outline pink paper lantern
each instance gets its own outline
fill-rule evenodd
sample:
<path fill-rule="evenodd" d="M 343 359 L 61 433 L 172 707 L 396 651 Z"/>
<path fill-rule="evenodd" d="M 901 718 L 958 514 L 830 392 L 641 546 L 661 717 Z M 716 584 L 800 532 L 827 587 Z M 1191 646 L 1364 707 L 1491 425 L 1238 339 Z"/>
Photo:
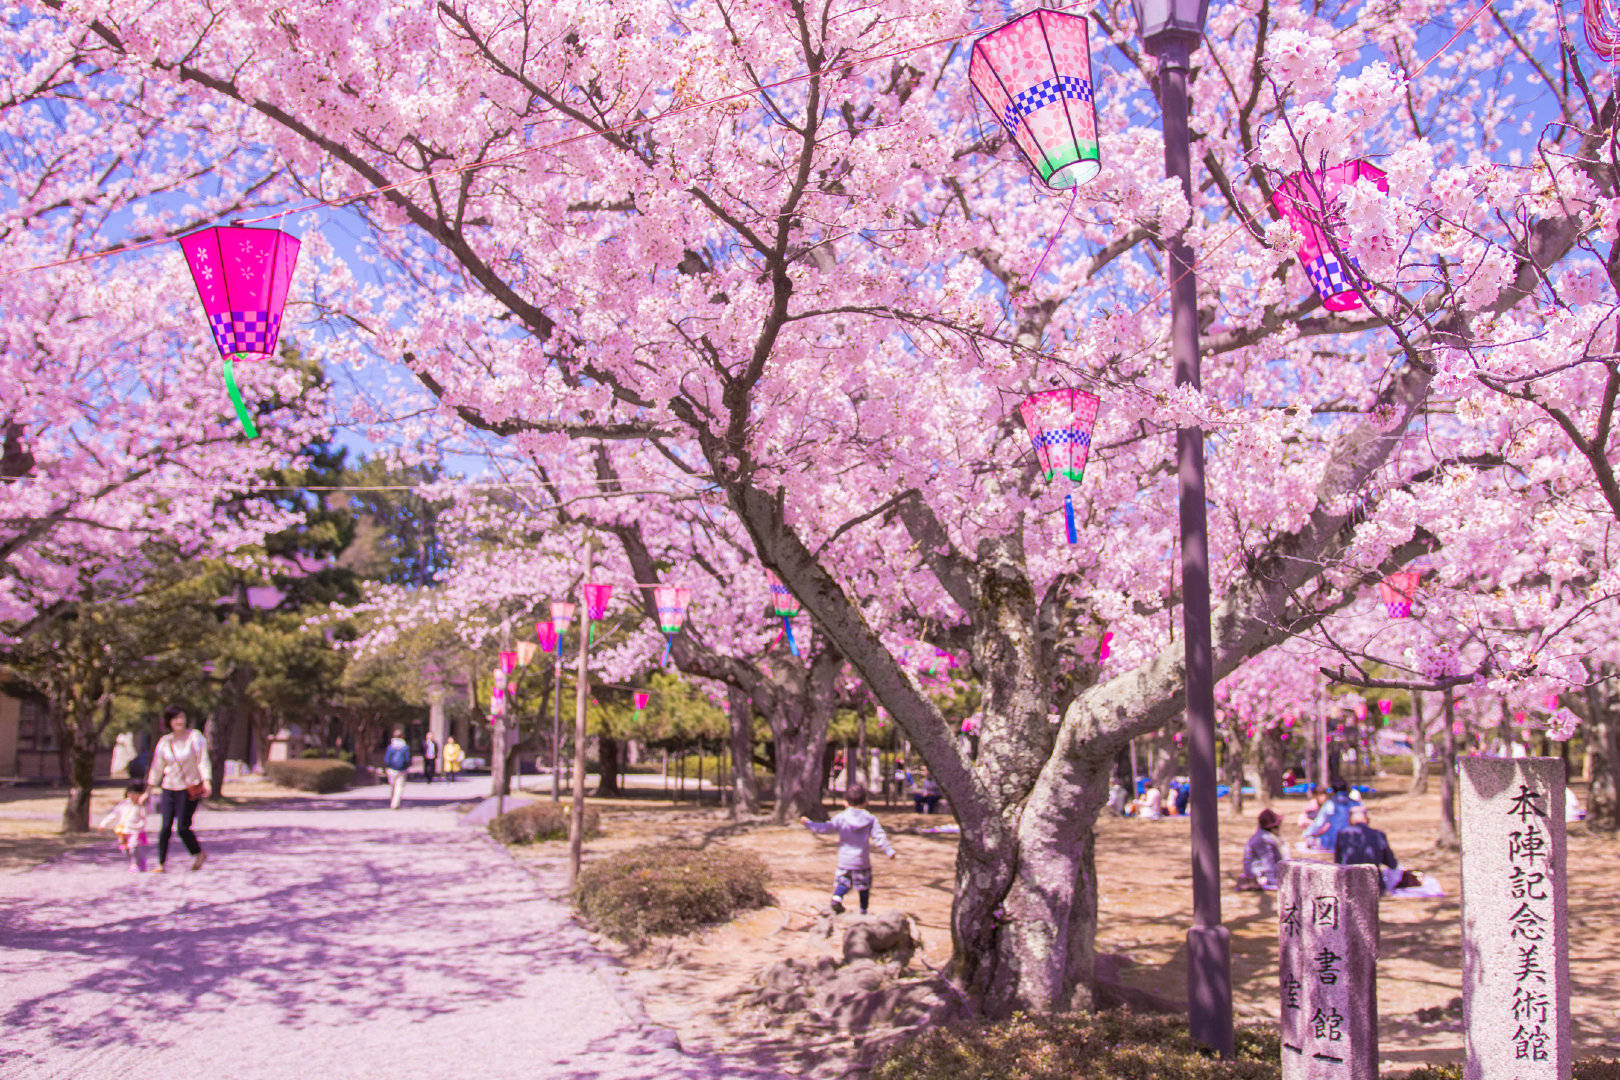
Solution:
<path fill-rule="evenodd" d="M 273 355 L 301 241 L 276 229 L 232 226 L 208 228 L 181 238 L 179 242 L 223 361 L 227 387 L 244 431 L 250 438 L 258 434 L 236 384 L 233 361 Z"/>
<path fill-rule="evenodd" d="M 971 84 L 1043 182 L 1055 189 L 1068 189 L 1092 180 L 1101 172 L 1086 16 L 1041 9 L 1022 15 L 980 38 L 971 48 L 968 73 Z"/>
<path fill-rule="evenodd" d="M 557 625 L 559 632 L 572 622 L 577 608 L 576 603 L 565 601 L 550 602 L 549 608 L 552 621 Z"/>
<path fill-rule="evenodd" d="M 1386 607 L 1388 618 L 1410 618 L 1421 574 L 1416 571 L 1399 571 L 1388 576 L 1380 585 L 1381 598 Z"/>
<path fill-rule="evenodd" d="M 1380 699 L 1377 704 L 1380 714 L 1387 717 L 1391 712 L 1394 704 L 1391 699 Z"/>
<path fill-rule="evenodd" d="M 604 583 L 585 583 L 582 587 L 582 594 L 586 609 L 588 619 L 592 621 L 599 621 L 605 617 L 606 608 L 611 597 L 613 585 Z"/>
<path fill-rule="evenodd" d="M 547 653 L 556 652 L 560 653 L 559 636 L 556 624 L 550 621 L 541 621 L 536 623 L 536 631 L 538 643 L 540 650 Z"/>
<path fill-rule="evenodd" d="M 499 661 L 503 674 L 510 675 L 514 669 L 517 663 L 517 653 L 514 651 L 501 651 L 499 654 Z"/>
<path fill-rule="evenodd" d="M 1518 725 L 1525 725 L 1527 722 L 1527 714 L 1521 710 L 1514 713 L 1514 722 Z"/>
<path fill-rule="evenodd" d="M 650 698 L 650 693 L 643 691 L 638 691 L 633 694 L 635 712 L 639 714 L 645 709 L 649 702 Z"/>
<path fill-rule="evenodd" d="M 1558 709 L 1559 696 L 1555 693 L 1547 693 L 1544 697 L 1543 702 L 1544 708 L 1551 711 Z"/>
<path fill-rule="evenodd" d="M 1102 637 L 1099 650 L 1099 662 L 1109 659 L 1111 652 L 1111 642 L 1114 636 L 1113 632 L 1105 632 Z"/>
<path fill-rule="evenodd" d="M 1334 311 L 1345 311 L 1360 307 L 1362 301 L 1349 273 L 1334 250 L 1334 243 L 1340 224 L 1339 195 L 1345 185 L 1369 180 L 1382 192 L 1388 192 L 1387 175 L 1369 163 L 1356 161 L 1333 166 L 1323 171 L 1304 171 L 1293 174 L 1277 186 L 1272 197 L 1273 205 L 1301 236 L 1298 257 L 1327 309 Z"/>

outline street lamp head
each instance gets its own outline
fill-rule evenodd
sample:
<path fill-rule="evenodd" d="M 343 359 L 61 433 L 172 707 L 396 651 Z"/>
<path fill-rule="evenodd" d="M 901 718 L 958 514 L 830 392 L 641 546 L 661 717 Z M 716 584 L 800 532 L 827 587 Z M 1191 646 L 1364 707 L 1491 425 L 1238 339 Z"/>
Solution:
<path fill-rule="evenodd" d="M 1143 42 L 1148 52 L 1159 57 L 1179 58 L 1184 61 L 1199 44 L 1203 36 L 1208 9 L 1208 0 L 1132 0 L 1132 6 Z"/>

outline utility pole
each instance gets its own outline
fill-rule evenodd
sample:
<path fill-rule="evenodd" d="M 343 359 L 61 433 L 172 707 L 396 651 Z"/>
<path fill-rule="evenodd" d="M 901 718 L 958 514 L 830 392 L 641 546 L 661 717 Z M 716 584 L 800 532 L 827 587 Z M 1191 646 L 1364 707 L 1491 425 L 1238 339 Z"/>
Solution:
<path fill-rule="evenodd" d="M 587 732 L 589 625 L 590 615 L 588 603 L 580 603 L 579 651 L 576 681 L 576 709 L 568 874 L 568 888 L 571 893 L 577 883 L 580 867 L 584 825 L 586 764 L 585 751 Z M 582 552 L 582 589 L 591 580 L 595 537 L 586 537 Z"/>
<path fill-rule="evenodd" d="M 554 668 L 555 702 L 553 725 L 552 756 L 551 768 L 552 780 L 552 803 L 560 802 L 560 713 L 562 697 L 562 631 L 558 630 Z"/>

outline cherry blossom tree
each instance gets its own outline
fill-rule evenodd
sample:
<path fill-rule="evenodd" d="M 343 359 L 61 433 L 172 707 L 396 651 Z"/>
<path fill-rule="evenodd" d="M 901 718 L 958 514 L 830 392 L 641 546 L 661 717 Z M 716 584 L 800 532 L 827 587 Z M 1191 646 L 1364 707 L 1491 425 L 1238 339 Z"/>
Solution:
<path fill-rule="evenodd" d="M 1104 176 L 1066 210 L 1034 189 L 1000 133 L 974 114 L 957 43 L 976 28 L 959 6 L 906 0 L 870 5 L 744 2 L 686 7 L 573 0 L 540 8 L 442 2 L 430 8 L 286 3 L 268 20 L 187 0 L 81 6 L 51 0 L 22 22 L 50 54 L 177 98 L 174 126 L 233 132 L 281 162 L 277 192 L 351 204 L 368 223 L 367 268 L 322 291 L 327 364 L 400 356 L 444 417 L 499 438 L 526 461 L 575 463 L 554 480 L 554 503 L 602 498 L 589 447 L 613 446 L 614 482 L 636 491 L 678 478 L 718 501 L 749 554 L 723 575 L 764 599 L 754 563 L 779 573 L 828 647 L 853 667 L 927 762 L 961 824 L 951 970 L 969 998 L 992 1013 L 1089 1005 L 1097 914 L 1093 829 L 1118 749 L 1182 711 L 1182 642 L 1172 640 L 1176 535 L 1169 433 L 1192 423 L 1209 432 L 1216 676 L 1284 643 L 1308 640 L 1354 659 L 1337 622 L 1387 573 L 1427 552 L 1448 586 L 1495 573 L 1508 589 L 1562 556 L 1599 609 L 1613 596 L 1595 530 L 1568 545 L 1553 526 L 1570 480 L 1595 466 L 1581 445 L 1608 446 L 1606 410 L 1555 445 L 1510 366 L 1467 369 L 1468 357 L 1507 358 L 1528 327 L 1568 323 L 1546 342 L 1605 340 L 1595 298 L 1564 281 L 1591 281 L 1589 244 L 1613 245 L 1612 78 L 1560 36 L 1561 11 L 1538 0 L 1482 23 L 1427 65 L 1410 43 L 1444 39 L 1454 13 L 1402 2 L 1342 10 L 1241 2 L 1216 6 L 1193 80 L 1192 123 L 1203 158 L 1192 207 L 1163 175 L 1150 76 L 1121 3 L 1094 5 Z M 1358 185 L 1343 196 L 1342 252 L 1359 260 L 1362 308 L 1326 314 L 1294 257 L 1295 236 L 1267 207 L 1281 177 L 1342 154 L 1381 161 L 1391 190 Z M 1061 494 L 1040 484 L 1012 412 L 1021 396 L 1056 379 L 1105 394 L 1073 547 L 1053 516 Z M 977 761 L 897 653 L 895 629 L 908 623 L 962 649 L 984 695 Z M 1204 393 L 1171 387 L 1162 281 L 1163 239 L 1182 229 L 1199 259 Z M 1504 688 L 1586 677 L 1504 635 L 1474 672 Z M 1094 643 L 1108 629 L 1120 644 L 1100 663 Z M 1520 146 L 1502 133 L 1529 116 Z"/>

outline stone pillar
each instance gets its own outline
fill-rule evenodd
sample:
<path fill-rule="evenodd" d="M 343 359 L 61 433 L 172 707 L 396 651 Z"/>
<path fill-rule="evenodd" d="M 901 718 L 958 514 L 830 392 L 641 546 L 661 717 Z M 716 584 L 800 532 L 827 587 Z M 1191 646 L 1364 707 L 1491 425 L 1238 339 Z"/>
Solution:
<path fill-rule="evenodd" d="M 1380 875 L 1376 866 L 1341 866 L 1307 861 L 1292 861 L 1284 864 L 1279 903 L 1279 960 L 1283 1080 L 1378 1080 L 1375 971 L 1378 951 Z"/>
<path fill-rule="evenodd" d="M 1570 1038 L 1564 765 L 1558 758 L 1472 758 L 1461 759 L 1462 921 L 1466 1080 L 1568 1080 L 1572 1066 Z"/>

